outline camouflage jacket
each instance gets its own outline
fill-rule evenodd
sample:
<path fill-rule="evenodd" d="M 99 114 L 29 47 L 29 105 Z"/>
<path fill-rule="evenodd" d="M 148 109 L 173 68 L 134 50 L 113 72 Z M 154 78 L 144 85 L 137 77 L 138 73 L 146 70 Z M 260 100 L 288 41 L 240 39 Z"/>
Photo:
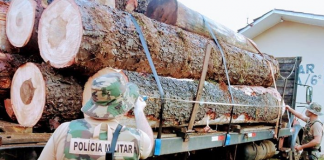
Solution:
<path fill-rule="evenodd" d="M 303 136 L 301 145 L 302 144 L 306 144 L 313 140 L 314 138 L 313 133 L 311 133 L 311 127 L 312 127 L 314 123 L 318 122 L 322 124 L 320 125 L 323 125 L 322 122 L 321 122 L 318 120 L 312 121 L 308 120 L 304 128 L 303 129 Z M 313 148 L 315 149 L 319 149 L 320 145 L 319 143 L 318 145 Z M 322 132 L 322 136 L 323 136 L 323 130 Z M 322 139 L 322 137 L 320 138 Z"/>
<path fill-rule="evenodd" d="M 75 159 L 81 159 L 94 160 L 105 159 L 105 154 L 107 150 L 109 150 L 111 142 L 112 134 L 108 134 L 107 130 L 104 132 L 100 131 L 101 125 L 97 126 L 91 126 L 87 121 L 83 119 L 78 119 L 80 120 L 75 120 L 70 123 L 65 144 L 64 150 L 64 154 L 65 158 L 70 160 Z M 136 129 L 124 127 L 121 131 L 117 142 L 115 156 L 114 154 L 114 159 L 119 160 L 134 160 L 139 159 L 140 134 L 142 134 Z M 95 135 L 96 131 L 98 134 L 98 136 Z"/>

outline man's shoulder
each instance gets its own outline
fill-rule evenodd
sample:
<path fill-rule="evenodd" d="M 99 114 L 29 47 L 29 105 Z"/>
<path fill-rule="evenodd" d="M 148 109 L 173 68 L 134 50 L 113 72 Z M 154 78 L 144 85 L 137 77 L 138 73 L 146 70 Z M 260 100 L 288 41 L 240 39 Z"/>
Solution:
<path fill-rule="evenodd" d="M 313 122 L 313 123 L 312 127 L 319 128 L 323 128 L 323 123 L 320 121 L 317 121 Z"/>
<path fill-rule="evenodd" d="M 323 126 L 322 122 L 318 121 L 315 121 L 311 127 L 311 132 L 312 130 L 313 135 L 321 135 L 323 131 Z"/>

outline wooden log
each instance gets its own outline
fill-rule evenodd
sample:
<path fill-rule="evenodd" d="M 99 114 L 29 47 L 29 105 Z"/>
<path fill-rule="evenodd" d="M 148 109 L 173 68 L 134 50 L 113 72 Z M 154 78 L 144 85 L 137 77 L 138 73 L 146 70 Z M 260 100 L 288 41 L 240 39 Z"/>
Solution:
<path fill-rule="evenodd" d="M 148 5 L 152 0 L 138 0 L 138 5 L 136 9 L 135 8 L 135 12 L 136 12 L 140 13 L 145 14 L 147 9 Z"/>
<path fill-rule="evenodd" d="M 17 52 L 17 48 L 16 50 L 10 43 L 7 37 L 6 30 L 6 17 L 9 6 L 9 3 L 7 2 L 0 1 L 0 52 L 5 53 L 13 53 Z"/>
<path fill-rule="evenodd" d="M 151 0 L 116 0 L 116 8 L 120 10 L 123 10 L 129 12 L 135 11 L 136 12 L 145 14 L 147 9 L 147 7 Z"/>
<path fill-rule="evenodd" d="M 115 0 L 89 0 L 91 1 L 99 4 L 102 5 L 108 6 L 112 8 L 115 8 L 116 4 L 115 5 Z"/>
<path fill-rule="evenodd" d="M 137 33 L 129 15 L 122 11 L 115 10 L 95 3 L 86 3 L 80 0 L 56 0 L 44 11 L 40 21 L 39 36 L 39 45 L 41 55 L 45 62 L 49 62 L 52 66 L 57 68 L 72 67 L 87 76 L 91 76 L 99 70 L 105 67 L 110 67 L 146 73 L 152 73 L 145 55 Z M 141 14 L 133 13 L 143 30 L 154 64 L 159 75 L 164 76 L 169 76 L 177 78 L 188 78 L 199 79 L 201 74 L 205 47 L 207 43 L 213 44 L 213 48 L 209 62 L 209 66 L 206 79 L 213 79 L 217 81 L 226 81 L 224 68 L 220 52 L 212 40 L 196 34 L 185 31 L 177 27 L 169 25 L 152 20 Z M 274 75 L 278 75 L 278 64 L 274 57 L 265 55 L 265 59 L 260 55 L 223 43 L 221 43 L 227 59 L 227 66 L 229 70 L 229 76 L 232 84 L 267 86 L 271 86 L 273 82 L 269 66 L 266 60 L 272 63 Z M 60 32 L 51 32 L 54 28 Z M 46 25 L 50 23 L 54 25 Z"/>
<path fill-rule="evenodd" d="M 253 86 L 232 86 L 235 102 L 238 104 L 251 105 L 255 105 L 259 107 L 245 106 L 236 106 L 234 110 L 233 123 L 274 123 L 278 115 L 278 109 L 283 107 L 273 107 L 277 106 L 281 99 L 280 94 L 273 88 L 268 88 Z M 174 101 L 169 99 L 174 99 L 188 101 L 192 101 L 196 95 L 198 85 L 198 81 L 186 79 L 179 79 L 163 77 L 160 77 L 161 84 L 167 99 L 166 100 L 165 109 L 163 115 L 163 123 L 164 127 L 177 126 L 187 126 L 191 115 L 193 104 L 181 101 Z M 150 97 L 147 101 L 147 105 L 145 109 L 145 113 L 149 122 L 152 127 L 158 127 L 159 123 L 160 100 L 159 92 L 155 81 L 152 75 L 129 71 L 123 71 L 130 81 L 138 85 L 141 94 Z M 209 116 L 209 124 L 224 124 L 229 123 L 230 110 L 230 106 L 207 104 L 199 105 L 198 112 L 195 121 L 195 125 L 206 125 Z M 206 82 L 204 85 L 204 89 L 202 95 L 202 102 L 207 102 L 230 103 L 230 96 L 227 87 L 224 83 Z M 127 126 L 136 126 L 132 111 L 130 111 L 118 120 Z M 85 103 L 90 99 L 90 86 L 86 84 L 83 95 L 87 95 L 89 98 L 83 99 L 83 103 Z M 102 74 L 106 69 L 97 72 Z M 90 79 L 87 83 L 92 82 Z"/>
<path fill-rule="evenodd" d="M 152 0 L 149 4 L 147 8 L 146 15 L 151 18 L 169 24 L 177 26 L 185 30 L 199 34 L 207 37 L 212 38 L 207 28 L 204 23 L 203 18 L 201 14 L 187 7 L 181 3 L 176 0 Z M 209 25 L 218 40 L 221 40 L 227 43 L 235 46 L 239 48 L 247 50 L 251 52 L 258 53 L 258 52 L 252 44 L 252 40 L 249 41 L 247 37 L 235 32 L 227 27 L 212 20 L 206 17 L 206 21 Z"/>
<path fill-rule="evenodd" d="M 39 51 L 37 40 L 39 20 L 43 11 L 49 4 L 53 0 L 12 0 L 7 14 L 6 31 L 8 38 L 11 44 L 16 47 L 23 47 L 22 52 L 34 53 Z"/>
<path fill-rule="evenodd" d="M 135 9 L 138 5 L 138 1 L 136 0 L 116 0 L 115 3 L 116 3 L 116 7 L 117 9 L 125 11 L 130 12 L 134 11 Z"/>
<path fill-rule="evenodd" d="M 11 120 L 16 121 L 17 119 L 14 113 L 12 106 L 11 100 L 9 99 L 5 99 L 4 102 L 4 106 L 7 114 Z"/>
<path fill-rule="evenodd" d="M 15 72 L 18 68 L 21 65 L 27 62 L 28 61 L 35 61 L 32 57 L 28 58 L 25 57 L 17 54 L 8 54 L 0 53 L 0 99 L 3 100 L 10 97 L 10 93 L 9 95 L 11 85 L 11 81 L 13 76 Z"/>
<path fill-rule="evenodd" d="M 59 74 L 55 71 L 49 65 L 43 64 L 26 63 L 17 70 L 12 80 L 11 95 L 11 100 L 13 109 L 19 123 L 23 126 L 33 127 L 37 128 L 45 125 L 49 129 L 49 125 L 50 121 L 55 121 L 64 122 L 79 118 L 80 114 L 82 95 L 82 87 L 71 77 L 65 77 Z"/>

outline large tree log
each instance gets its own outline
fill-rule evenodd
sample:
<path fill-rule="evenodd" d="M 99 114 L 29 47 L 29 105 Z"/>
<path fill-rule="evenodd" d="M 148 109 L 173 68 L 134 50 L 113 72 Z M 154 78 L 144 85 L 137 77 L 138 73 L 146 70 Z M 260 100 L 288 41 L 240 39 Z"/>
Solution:
<path fill-rule="evenodd" d="M 201 14 L 195 11 L 190 9 L 181 3 L 176 0 L 152 0 L 149 4 L 147 8 L 146 15 L 149 17 L 162 22 L 180 27 L 191 32 L 198 33 L 198 34 L 212 38 L 207 28 L 204 23 L 203 18 Z M 248 51 L 256 53 L 258 52 L 252 44 L 253 42 L 241 34 L 237 33 L 223 25 L 206 18 L 206 22 L 210 25 L 213 32 L 218 39 L 242 49 L 248 50 Z"/>
<path fill-rule="evenodd" d="M 11 44 L 16 47 L 23 47 L 22 51 L 26 51 L 34 53 L 38 51 L 38 45 L 37 41 L 38 33 L 38 28 L 39 20 L 43 11 L 49 4 L 53 0 L 12 0 L 7 14 L 6 30 L 8 38 Z"/>
<path fill-rule="evenodd" d="M 148 5 L 152 0 L 138 0 L 138 5 L 136 9 L 135 8 L 135 12 L 141 13 L 145 14 L 147 9 Z"/>
<path fill-rule="evenodd" d="M 59 74 L 50 66 L 45 64 L 37 65 L 33 63 L 26 63 L 17 70 L 12 80 L 11 95 L 11 99 L 13 110 L 20 125 L 31 127 L 37 123 L 36 127 L 45 126 L 43 125 L 49 126 L 50 121 L 57 121 L 61 122 L 68 121 L 79 118 L 80 114 L 82 95 L 82 87 L 71 77 L 65 77 Z"/>
<path fill-rule="evenodd" d="M 6 30 L 6 17 L 9 5 L 9 3 L 7 2 L 0 1 L 0 52 L 5 53 L 10 53 L 17 52 L 17 51 L 10 43 L 7 37 Z"/>
<path fill-rule="evenodd" d="M 73 67 L 89 77 L 104 67 L 111 67 L 140 72 L 151 72 L 140 41 L 129 15 L 124 12 L 115 10 L 104 6 L 93 3 L 85 3 L 81 0 L 56 0 L 44 11 L 40 21 L 39 36 L 39 45 L 42 58 L 56 68 Z M 205 47 L 207 43 L 213 44 L 213 48 L 209 62 L 210 66 L 208 70 L 207 79 L 213 79 L 217 81 L 226 81 L 224 68 L 220 52 L 211 40 L 199 35 L 185 31 L 177 27 L 154 21 L 141 14 L 134 13 L 134 15 L 141 26 L 148 44 L 157 71 L 159 75 L 175 77 L 176 78 L 192 78 L 196 79 L 200 78 L 202 67 Z M 230 80 L 232 84 L 239 84 L 265 86 L 271 86 L 273 82 L 271 75 L 270 68 L 265 60 L 270 61 L 275 77 L 278 73 L 278 62 L 271 56 L 265 55 L 265 58 L 258 54 L 252 53 L 222 42 L 222 46 L 224 50 L 229 71 Z M 52 32 L 53 28 L 60 32 Z"/>
<path fill-rule="evenodd" d="M 9 98 L 10 96 L 9 91 L 10 93 L 11 82 L 12 78 L 19 66 L 27 62 L 28 61 L 35 61 L 32 57 L 28 58 L 22 56 L 17 54 L 8 54 L 0 53 L 0 100 L 4 100 L 5 98 Z"/>
<path fill-rule="evenodd" d="M 130 12 L 134 11 L 136 12 L 145 14 L 147 9 L 147 7 L 151 0 L 116 0 L 116 8 L 120 10 L 124 10 Z"/>
<path fill-rule="evenodd" d="M 278 109 L 283 107 L 274 107 L 279 105 L 281 98 L 280 94 L 273 88 L 268 88 L 253 86 L 232 86 L 235 104 L 252 105 L 256 106 L 236 106 L 234 110 L 233 123 L 260 123 L 264 122 L 269 123 L 274 123 L 278 116 Z M 184 126 L 188 125 L 189 119 L 192 111 L 193 103 L 181 102 L 170 100 L 168 99 L 174 99 L 192 101 L 196 95 L 198 83 L 199 82 L 187 79 L 179 79 L 160 77 L 161 84 L 164 91 L 166 99 L 167 98 L 163 115 L 163 123 L 164 127 L 173 126 Z M 160 96 L 156 83 L 152 75 L 128 71 L 123 71 L 130 81 L 138 85 L 141 94 L 150 97 L 156 97 L 154 98 L 150 98 L 147 102 L 147 106 L 145 109 L 145 113 L 152 127 L 157 127 L 159 124 Z M 230 106 L 220 105 L 206 104 L 200 106 L 196 119 L 195 125 L 206 125 L 209 116 L 209 124 L 222 124 L 229 123 L 230 110 Z M 202 96 L 202 101 L 207 102 L 230 103 L 230 95 L 225 84 L 223 83 L 215 83 L 205 82 L 204 89 Z M 124 116 L 119 118 L 120 122 L 129 126 L 135 126 L 135 121 L 131 110 Z M 84 98 L 82 103 L 86 103 L 90 99 L 91 93 L 90 91 L 91 85 L 85 85 L 83 94 Z M 104 68 L 94 75 L 96 77 L 112 72 L 112 69 Z M 89 78 L 88 84 L 92 83 L 93 78 Z"/>

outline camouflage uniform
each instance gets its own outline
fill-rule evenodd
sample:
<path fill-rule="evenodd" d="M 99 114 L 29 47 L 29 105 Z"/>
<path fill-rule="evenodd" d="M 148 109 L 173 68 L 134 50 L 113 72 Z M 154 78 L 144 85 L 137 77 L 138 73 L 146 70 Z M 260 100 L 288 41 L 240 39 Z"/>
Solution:
<path fill-rule="evenodd" d="M 128 111 L 133 107 L 139 95 L 139 91 L 136 85 L 132 83 L 128 83 L 120 73 L 112 73 L 100 77 L 94 80 L 92 86 L 92 97 L 81 109 L 88 117 L 61 124 L 55 131 L 46 145 L 39 159 L 85 159 L 94 160 L 105 159 L 105 152 L 110 148 L 113 132 L 118 122 L 114 122 L 116 117 L 123 114 Z M 149 148 L 152 144 L 147 134 L 141 130 L 123 127 L 118 138 L 114 159 L 133 160 L 141 158 L 147 158 L 151 152 L 143 149 L 145 148 Z"/>
<path fill-rule="evenodd" d="M 128 111 L 133 107 L 139 95 L 139 89 L 135 84 L 131 83 L 127 83 L 121 74 L 117 73 L 111 73 L 113 74 L 108 74 L 100 77 L 94 80 L 92 86 L 92 95 L 91 99 L 82 108 L 83 113 L 93 118 L 100 119 L 111 119 Z"/>
<path fill-rule="evenodd" d="M 318 120 L 312 121 L 308 120 L 304 128 L 303 129 L 303 136 L 301 144 L 306 144 L 313 140 L 314 138 L 313 132 L 310 130 L 312 130 L 312 126 L 316 123 L 320 123 L 322 127 L 323 126 L 322 122 L 321 122 Z M 316 160 L 319 158 L 320 154 L 319 150 L 320 146 L 320 144 L 319 144 L 312 148 L 305 148 L 301 156 L 303 160 Z M 317 115 L 321 115 L 321 107 L 320 105 L 316 103 L 312 103 L 309 107 L 306 107 L 309 111 Z M 322 136 L 323 136 L 323 128 L 321 128 L 322 132 Z M 322 137 L 321 136 L 321 139 L 322 141 Z"/>
<path fill-rule="evenodd" d="M 90 140 L 88 139 L 93 139 L 94 126 L 92 126 L 86 121 L 82 119 L 78 120 L 75 120 L 70 123 L 69 128 L 68 134 L 65 145 L 64 150 L 65 159 L 78 159 L 78 158 L 90 160 L 94 160 L 105 159 L 105 155 L 77 154 L 70 153 L 70 143 L 72 138 L 78 138 L 85 139 Z M 130 142 L 134 145 L 128 145 L 121 143 L 121 145 L 117 145 L 116 149 L 115 158 L 117 160 L 135 160 L 139 159 L 139 146 L 140 141 L 141 133 L 139 130 L 131 128 L 124 127 L 121 131 L 119 136 L 118 141 Z M 90 146 L 89 144 L 89 147 L 82 146 L 84 151 L 85 150 L 97 150 L 99 149 L 106 153 L 107 146 L 101 146 L 101 148 L 99 148 L 94 145 Z M 110 138 L 109 136 L 110 142 L 108 139 L 109 133 L 108 135 L 106 130 L 105 132 L 100 132 L 98 139 L 101 140 L 107 140 L 111 143 L 112 134 L 110 134 Z M 129 153 L 128 156 L 123 156 L 123 153 Z M 91 143 L 94 144 L 96 143 Z"/>

